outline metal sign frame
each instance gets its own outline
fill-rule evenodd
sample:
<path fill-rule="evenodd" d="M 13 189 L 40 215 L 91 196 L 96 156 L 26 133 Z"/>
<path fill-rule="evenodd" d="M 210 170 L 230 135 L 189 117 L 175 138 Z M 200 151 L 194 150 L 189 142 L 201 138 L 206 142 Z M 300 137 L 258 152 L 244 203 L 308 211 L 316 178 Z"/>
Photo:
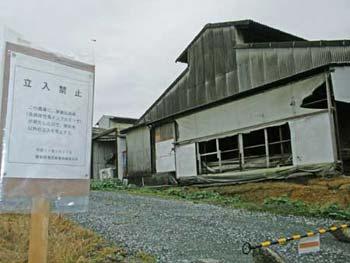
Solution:
<path fill-rule="evenodd" d="M 89 191 L 89 183 L 90 175 L 85 179 L 45 179 L 23 178 L 6 178 L 6 176 L 2 177 L 3 193 L 6 197 L 36 197 L 42 195 L 49 198 L 59 195 L 74 196 L 81 196 L 88 195 Z M 3 157 L 3 150 L 4 130 L 6 126 L 7 117 L 10 75 L 11 53 L 14 52 L 41 59 L 88 72 L 95 73 L 95 66 L 72 60 L 67 58 L 61 57 L 56 54 L 39 50 L 24 46 L 7 42 L 6 44 L 5 53 L 4 76 L 3 83 L 0 123 L 0 161 Z M 91 93 L 93 102 L 94 91 L 95 75 L 93 74 L 93 83 Z M 0 172 L 2 168 L 2 162 L 0 162 Z M 91 128 L 92 126 L 92 118 L 91 120 Z"/>

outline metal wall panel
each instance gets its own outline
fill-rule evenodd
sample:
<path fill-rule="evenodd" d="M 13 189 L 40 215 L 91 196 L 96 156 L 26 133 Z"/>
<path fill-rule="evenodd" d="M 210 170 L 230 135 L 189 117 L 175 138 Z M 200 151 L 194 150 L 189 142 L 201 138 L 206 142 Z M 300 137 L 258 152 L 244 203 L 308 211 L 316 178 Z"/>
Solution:
<path fill-rule="evenodd" d="M 262 54 L 264 63 L 264 81 L 268 79 L 278 79 L 279 77 L 278 59 L 278 55 L 276 49 L 272 48 L 270 49 L 266 49 L 262 50 Z"/>
<path fill-rule="evenodd" d="M 293 54 L 294 63 L 295 63 L 296 72 L 302 72 L 308 69 L 312 68 L 312 63 L 311 48 L 295 48 Z"/>
<path fill-rule="evenodd" d="M 127 143 L 128 177 L 132 177 L 142 175 L 146 175 L 151 173 L 151 149 L 150 130 L 146 125 L 145 127 L 140 127 L 136 129 L 132 130 L 127 133 Z"/>
<path fill-rule="evenodd" d="M 239 92 L 242 92 L 248 89 L 251 85 L 251 78 L 250 73 L 251 75 L 250 68 L 250 53 L 249 55 L 250 50 L 245 50 L 245 52 L 237 52 L 237 63 L 238 69 L 237 67 L 238 80 Z"/>
<path fill-rule="evenodd" d="M 237 60 L 239 85 L 240 91 L 243 91 L 284 78 L 291 76 L 304 71 L 330 63 L 343 62 L 350 62 L 350 47 L 302 47 L 291 48 L 269 48 L 237 49 Z"/>

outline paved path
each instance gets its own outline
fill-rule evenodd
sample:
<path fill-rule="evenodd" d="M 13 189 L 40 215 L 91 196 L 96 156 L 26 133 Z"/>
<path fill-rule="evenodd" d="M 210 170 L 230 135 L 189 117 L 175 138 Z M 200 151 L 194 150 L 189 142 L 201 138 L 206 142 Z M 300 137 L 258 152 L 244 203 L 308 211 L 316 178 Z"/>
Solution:
<path fill-rule="evenodd" d="M 192 262 L 197 259 L 215 259 L 224 262 L 252 262 L 251 256 L 246 256 L 241 253 L 241 246 L 244 240 L 259 242 L 267 238 L 275 238 L 323 226 L 328 226 L 334 222 L 326 219 L 314 219 L 291 216 L 281 216 L 220 207 L 218 206 L 173 200 L 166 200 L 155 197 L 137 196 L 124 193 L 102 192 L 92 192 L 90 202 L 90 212 L 74 215 L 74 219 L 84 226 L 94 230 L 113 242 L 126 245 L 130 251 L 144 250 L 158 257 L 158 262 Z M 286 257 L 287 262 L 350 262 L 350 244 L 340 243 L 327 233 L 321 238 L 321 253 L 314 255 L 297 256 L 296 243 L 291 244 L 278 249 L 281 254 Z"/>

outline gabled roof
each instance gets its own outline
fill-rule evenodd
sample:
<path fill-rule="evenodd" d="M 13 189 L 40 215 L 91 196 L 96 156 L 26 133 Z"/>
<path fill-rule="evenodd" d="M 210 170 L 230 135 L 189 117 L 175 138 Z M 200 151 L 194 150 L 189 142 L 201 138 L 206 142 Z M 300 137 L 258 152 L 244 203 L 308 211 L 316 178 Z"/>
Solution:
<path fill-rule="evenodd" d="M 263 24 L 261 24 L 252 20 L 247 19 L 247 20 L 232 21 L 219 23 L 210 23 L 206 24 L 185 49 L 176 60 L 176 62 L 180 62 L 187 63 L 187 51 L 194 43 L 206 30 L 210 29 L 228 27 L 234 26 L 238 29 L 243 31 L 248 32 L 252 35 L 260 35 L 262 39 L 266 39 L 260 42 L 275 42 L 298 41 L 303 41 L 307 40 L 297 36 L 268 26 Z M 248 37 L 247 43 L 255 42 Z"/>

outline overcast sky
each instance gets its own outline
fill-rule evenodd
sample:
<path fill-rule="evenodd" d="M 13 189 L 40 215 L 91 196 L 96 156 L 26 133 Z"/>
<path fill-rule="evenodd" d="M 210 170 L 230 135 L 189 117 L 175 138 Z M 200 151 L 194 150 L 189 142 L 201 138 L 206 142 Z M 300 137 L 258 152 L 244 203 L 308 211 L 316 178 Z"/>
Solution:
<path fill-rule="evenodd" d="M 135 0 L 0 0 L 0 22 L 20 33 L 27 39 L 49 49 L 65 52 L 72 50 L 95 50 L 96 76 L 95 99 L 95 121 L 103 114 L 138 118 L 184 69 L 186 65 L 174 62 L 177 57 L 206 23 L 251 19 L 309 39 L 350 39 L 350 0 L 335 0 L 331 1 L 319 0 L 308 1 L 302 0 L 287 1 L 277 0 Z M 97 39 L 95 44 L 90 39 Z"/>

